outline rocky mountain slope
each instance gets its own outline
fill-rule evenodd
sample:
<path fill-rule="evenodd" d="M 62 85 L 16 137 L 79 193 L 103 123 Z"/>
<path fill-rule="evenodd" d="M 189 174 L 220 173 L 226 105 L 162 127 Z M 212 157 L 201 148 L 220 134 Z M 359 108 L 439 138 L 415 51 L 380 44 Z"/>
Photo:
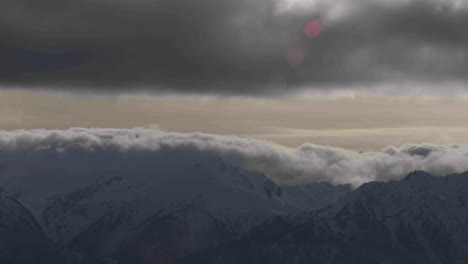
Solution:
<path fill-rule="evenodd" d="M 278 186 L 261 173 L 246 170 L 210 154 L 186 154 L 165 152 L 165 154 L 150 160 L 147 156 L 137 153 L 125 157 L 109 156 L 88 154 L 80 159 L 76 157 L 79 153 L 70 156 L 53 153 L 29 156 L 30 160 L 23 161 L 28 167 L 10 168 L 4 169 L 0 182 L 30 213 L 25 209 L 36 229 L 56 247 L 64 248 L 77 254 L 99 259 L 112 259 L 125 263 L 155 263 L 173 261 L 202 251 L 220 246 L 245 236 L 254 228 L 275 216 L 302 215 L 333 203 L 350 191 L 350 186 L 334 186 L 324 183 L 319 183 L 293 187 Z M 90 161 L 78 167 L 70 163 L 71 159 Z M 43 167 L 41 160 L 45 159 L 54 166 Z"/>
<path fill-rule="evenodd" d="M 17 200 L 2 189 L 0 189 L 0 263 L 8 264 L 39 263 L 55 262 L 60 260 L 59 255 L 54 247 L 53 243 L 46 237 L 41 228 L 29 211 L 20 204 Z"/>
<path fill-rule="evenodd" d="M 166 150 L 156 156 L 145 153 L 94 152 L 84 153 L 79 151 L 66 153 L 54 152 L 29 153 L 18 160 L 12 155 L 7 156 L 8 160 L 0 168 L 0 200 L 0 263 L 95 264 L 134 264 L 263 263 L 299 264 L 306 263 L 411 263 L 448 264 L 468 263 L 468 173 L 437 177 L 424 172 L 414 172 L 401 181 L 367 183 L 352 191 L 348 186 L 333 186 L 324 182 L 300 186 L 279 186 L 260 173 L 243 169 L 233 160 L 228 161 L 208 152 L 174 152 Z"/>
<path fill-rule="evenodd" d="M 184 263 L 342 263 L 350 264 L 355 263 L 468 263 L 468 173 L 443 177 L 435 177 L 423 172 L 414 172 L 400 182 L 378 183 L 368 183 L 350 193 L 339 202 L 330 207 L 312 213 L 309 218 L 301 223 L 296 223 L 281 217 L 260 227 L 256 231 L 236 242 L 185 259 Z"/>

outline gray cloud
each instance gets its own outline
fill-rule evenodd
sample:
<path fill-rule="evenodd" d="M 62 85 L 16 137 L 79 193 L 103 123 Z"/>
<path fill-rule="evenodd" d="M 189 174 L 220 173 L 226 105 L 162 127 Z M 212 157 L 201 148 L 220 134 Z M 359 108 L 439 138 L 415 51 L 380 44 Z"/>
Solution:
<path fill-rule="evenodd" d="M 74 128 L 67 130 L 30 130 L 0 131 L 0 151 L 2 159 L 9 157 L 8 153 L 24 153 L 28 155 L 35 152 L 46 151 L 65 154 L 80 151 L 106 154 L 107 153 L 145 153 L 145 160 L 151 159 L 152 155 L 157 158 L 159 154 L 169 151 L 183 155 L 194 153 L 194 162 L 203 153 L 211 153 L 248 169 L 261 172 L 280 184 L 301 184 L 310 182 L 323 181 L 335 184 L 351 184 L 355 186 L 371 181 L 386 181 L 400 179 L 415 170 L 424 170 L 436 175 L 443 176 L 452 173 L 460 173 L 468 170 L 468 149 L 462 146 L 409 145 L 399 148 L 389 147 L 379 153 L 359 154 L 340 149 L 306 144 L 297 149 L 287 148 L 265 142 L 255 140 L 205 134 L 200 133 L 184 134 L 166 132 L 148 129 L 90 129 Z M 46 164 L 52 169 L 55 164 Z"/>
<path fill-rule="evenodd" d="M 197 1 L 183 0 L 95 1 L 48 0 L 39 2 L 30 0 L 5 0 L 0 3 L 0 57 L 0 83 L 6 86 L 88 89 L 104 92 L 118 90 L 127 92 L 137 90 L 195 93 L 236 94 L 267 94 L 282 93 L 305 87 L 328 90 L 341 85 L 354 85 L 410 81 L 466 82 L 468 59 L 467 41 L 468 11 L 465 1 L 407 0 L 390 1 L 384 0 L 329 1 L 321 0 L 308 1 L 292 0 L 203 0 Z M 319 38 L 311 40 L 304 36 L 304 24 L 311 19 L 322 21 L 323 31 Z M 291 48 L 302 50 L 306 59 L 299 65 L 291 66 L 285 56 Z"/>

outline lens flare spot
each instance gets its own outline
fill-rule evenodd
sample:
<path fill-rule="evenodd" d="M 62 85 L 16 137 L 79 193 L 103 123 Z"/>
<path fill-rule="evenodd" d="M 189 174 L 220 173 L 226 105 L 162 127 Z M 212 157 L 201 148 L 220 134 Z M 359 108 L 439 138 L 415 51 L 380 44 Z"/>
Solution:
<path fill-rule="evenodd" d="M 290 65 L 295 66 L 297 66 L 303 63 L 305 57 L 305 53 L 303 48 L 298 47 L 294 47 L 289 49 L 287 55 L 287 59 Z"/>
<path fill-rule="evenodd" d="M 307 37 L 312 39 L 315 38 L 319 37 L 322 31 L 322 25 L 319 21 L 315 20 L 311 20 L 313 21 L 309 21 L 305 26 L 305 33 Z"/>

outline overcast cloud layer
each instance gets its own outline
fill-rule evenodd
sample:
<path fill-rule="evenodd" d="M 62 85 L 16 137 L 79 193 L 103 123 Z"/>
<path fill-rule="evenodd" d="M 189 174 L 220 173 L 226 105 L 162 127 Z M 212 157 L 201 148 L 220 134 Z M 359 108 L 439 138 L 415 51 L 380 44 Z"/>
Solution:
<path fill-rule="evenodd" d="M 369 154 L 359 154 L 339 149 L 306 144 L 297 149 L 286 148 L 260 141 L 196 133 L 192 134 L 171 133 L 148 129 L 85 129 L 77 128 L 66 130 L 30 130 L 0 131 L 0 153 L 7 153 L 11 152 L 28 154 L 37 151 L 53 151 L 65 155 L 72 154 L 77 151 L 89 151 L 98 152 L 103 154 L 116 152 L 129 154 L 136 153 L 150 155 L 167 151 L 180 151 L 182 156 L 193 152 L 195 163 L 200 152 L 217 154 L 222 158 L 251 170 L 262 172 L 280 184 L 300 184 L 319 181 L 329 182 L 335 184 L 351 184 L 355 186 L 371 181 L 384 181 L 400 179 L 406 176 L 410 172 L 417 170 L 424 170 L 436 175 L 444 176 L 451 173 L 460 173 L 468 170 L 468 149 L 462 146 L 409 145 L 399 148 L 389 147 L 379 153 Z M 54 163 L 41 165 L 54 168 Z M 4 159 L 9 156 L 0 155 Z"/>
<path fill-rule="evenodd" d="M 169 92 L 229 94 L 272 94 L 288 92 L 301 88 L 326 89 L 342 86 L 365 85 L 411 82 L 465 83 L 468 69 L 468 4 L 463 0 L 226 0 L 131 0 L 80 0 L 2 0 L 0 4 L 0 85 L 31 88 L 88 89 L 103 92 L 144 90 Z M 309 20 L 322 24 L 322 32 L 313 38 L 307 37 L 303 29 Z M 430 89 L 446 90 L 445 84 Z"/>

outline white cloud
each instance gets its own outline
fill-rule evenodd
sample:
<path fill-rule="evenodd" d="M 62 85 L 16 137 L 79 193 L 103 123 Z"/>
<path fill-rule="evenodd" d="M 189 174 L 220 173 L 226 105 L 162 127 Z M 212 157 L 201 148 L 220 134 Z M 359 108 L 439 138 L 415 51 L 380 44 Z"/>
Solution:
<path fill-rule="evenodd" d="M 102 150 L 126 152 L 139 151 L 157 152 L 168 148 L 183 151 L 187 149 L 212 152 L 218 154 L 223 158 L 239 162 L 248 169 L 262 172 L 280 184 L 299 184 L 318 181 L 324 181 L 336 184 L 351 184 L 355 186 L 371 181 L 384 181 L 401 179 L 410 172 L 417 170 L 424 170 L 439 176 L 468 171 L 468 149 L 462 146 L 408 145 L 400 148 L 390 147 L 378 153 L 359 154 L 335 148 L 306 144 L 297 149 L 287 148 L 261 141 L 256 140 L 196 133 L 188 134 L 173 133 L 149 129 L 94 129 L 75 128 L 66 130 L 26 130 L 0 131 L 0 151 L 5 152 L 33 151 L 45 149 L 50 149 L 63 152 L 79 149 L 87 151 L 98 151 Z"/>
<path fill-rule="evenodd" d="M 372 8 L 385 9 L 399 8 L 403 6 L 422 2 L 430 5 L 436 10 L 447 12 L 456 12 L 464 10 L 468 7 L 468 1 L 464 0 L 380 0 L 336 0 L 332 1 L 328 0 L 276 0 L 276 9 L 279 14 L 294 13 L 305 13 L 319 15 L 321 19 L 329 23 L 338 22 L 351 16 L 360 13 L 368 13 Z"/>

